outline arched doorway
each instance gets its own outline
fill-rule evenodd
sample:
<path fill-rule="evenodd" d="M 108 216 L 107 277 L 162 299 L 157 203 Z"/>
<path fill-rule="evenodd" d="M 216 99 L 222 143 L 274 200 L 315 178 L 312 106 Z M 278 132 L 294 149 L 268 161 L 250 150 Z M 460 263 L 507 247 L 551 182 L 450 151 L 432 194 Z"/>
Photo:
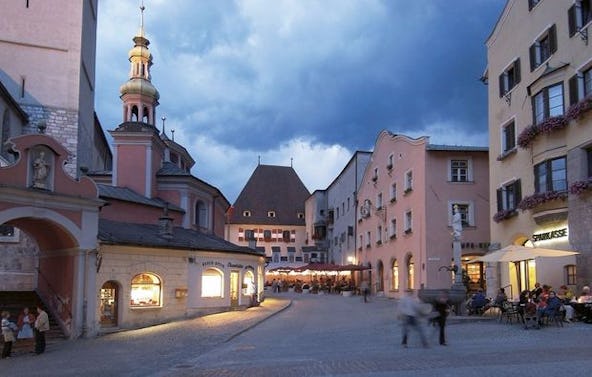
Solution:
<path fill-rule="evenodd" d="M 119 293 L 119 285 L 114 281 L 109 281 L 104 283 L 100 291 L 100 323 L 101 327 L 116 327 L 118 324 L 118 315 Z"/>
<path fill-rule="evenodd" d="M 384 292 L 384 266 L 381 260 L 378 261 L 377 271 L 378 277 L 377 275 L 377 280 L 376 285 L 377 285 L 376 289 L 377 293 L 380 292 Z"/>

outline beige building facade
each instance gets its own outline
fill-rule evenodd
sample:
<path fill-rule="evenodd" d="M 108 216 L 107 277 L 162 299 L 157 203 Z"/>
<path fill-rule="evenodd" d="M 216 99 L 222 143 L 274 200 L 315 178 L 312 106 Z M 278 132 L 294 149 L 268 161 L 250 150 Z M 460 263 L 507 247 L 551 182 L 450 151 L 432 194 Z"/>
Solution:
<path fill-rule="evenodd" d="M 591 1 L 508 0 L 486 44 L 488 64 L 486 74 L 488 89 L 490 156 L 490 200 L 492 249 L 499 249 L 513 244 L 581 252 L 577 257 L 541 258 L 520 261 L 520 255 L 511 263 L 490 263 L 487 274 L 489 295 L 498 287 L 510 287 L 515 298 L 520 290 L 531 289 L 537 281 L 556 288 L 564 284 L 576 290 L 592 281 L 591 259 L 592 255 L 592 198 L 590 194 L 592 171 L 591 95 L 592 91 L 592 50 L 588 36 L 591 18 Z"/>

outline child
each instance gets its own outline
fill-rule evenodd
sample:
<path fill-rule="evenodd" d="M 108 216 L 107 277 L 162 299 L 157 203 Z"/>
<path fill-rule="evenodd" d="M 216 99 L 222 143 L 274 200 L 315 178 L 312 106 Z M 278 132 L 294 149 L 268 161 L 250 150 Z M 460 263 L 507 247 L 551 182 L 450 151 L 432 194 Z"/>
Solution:
<path fill-rule="evenodd" d="M 2 319 L 1 320 L 1 329 L 4 340 L 4 344 L 1 357 L 6 358 L 11 357 L 12 345 L 15 340 L 14 332 L 18 329 L 14 323 L 9 321 L 10 315 L 9 311 L 3 311 L 1 315 Z"/>

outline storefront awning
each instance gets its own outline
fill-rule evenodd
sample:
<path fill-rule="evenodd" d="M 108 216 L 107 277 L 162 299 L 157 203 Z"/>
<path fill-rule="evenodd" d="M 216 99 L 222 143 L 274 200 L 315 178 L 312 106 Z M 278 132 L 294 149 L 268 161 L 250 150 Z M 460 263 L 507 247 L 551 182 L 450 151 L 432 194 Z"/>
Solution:
<path fill-rule="evenodd" d="M 515 262 L 543 257 L 560 257 L 571 256 L 579 254 L 579 252 L 552 249 L 548 249 L 536 247 L 529 247 L 517 245 L 510 245 L 503 248 L 474 259 L 468 262 L 470 263 L 475 262 Z"/>

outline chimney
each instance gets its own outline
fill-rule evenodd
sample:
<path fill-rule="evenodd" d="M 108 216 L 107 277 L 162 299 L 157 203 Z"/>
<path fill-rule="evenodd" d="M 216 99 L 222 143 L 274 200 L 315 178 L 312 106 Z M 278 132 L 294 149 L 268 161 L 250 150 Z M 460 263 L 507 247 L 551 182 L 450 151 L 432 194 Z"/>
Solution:
<path fill-rule="evenodd" d="M 159 235 L 165 239 L 169 240 L 173 238 L 173 218 L 169 217 L 168 212 L 168 203 L 165 203 L 164 211 L 163 212 L 163 216 L 159 218 Z"/>

